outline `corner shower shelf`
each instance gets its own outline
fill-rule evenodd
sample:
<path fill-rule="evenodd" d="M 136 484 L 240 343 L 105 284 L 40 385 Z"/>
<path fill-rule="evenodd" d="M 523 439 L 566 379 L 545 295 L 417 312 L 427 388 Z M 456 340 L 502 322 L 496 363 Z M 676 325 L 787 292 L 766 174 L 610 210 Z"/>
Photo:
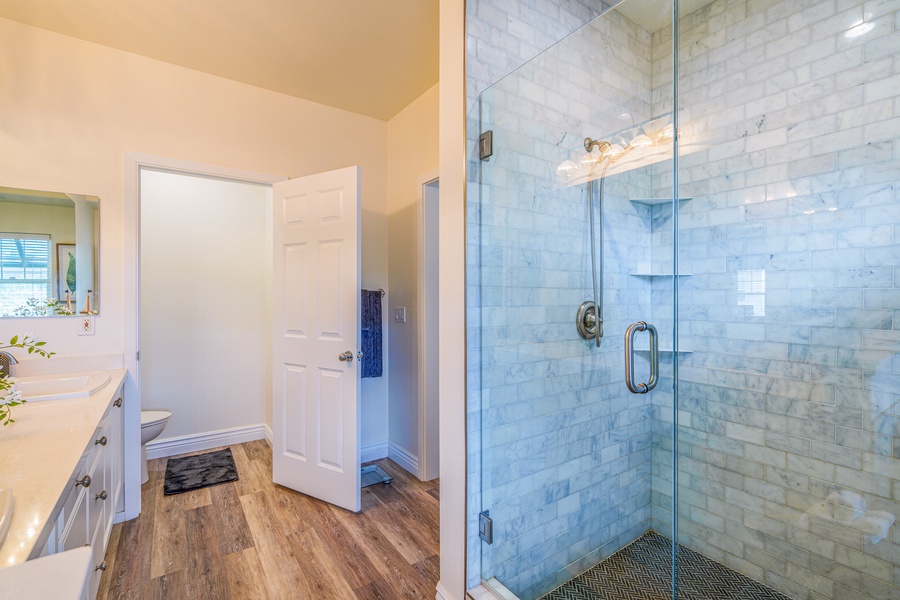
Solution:
<path fill-rule="evenodd" d="M 630 201 L 634 203 L 652 206 L 659 205 L 668 204 L 673 200 L 670 198 L 631 198 Z M 678 200 L 679 202 L 688 201 L 692 199 L 692 197 L 679 197 Z"/>
<path fill-rule="evenodd" d="M 671 277 L 674 273 L 652 272 L 630 272 L 629 275 L 636 277 Z M 690 276 L 693 274 L 682 272 L 677 274 L 677 276 Z"/>

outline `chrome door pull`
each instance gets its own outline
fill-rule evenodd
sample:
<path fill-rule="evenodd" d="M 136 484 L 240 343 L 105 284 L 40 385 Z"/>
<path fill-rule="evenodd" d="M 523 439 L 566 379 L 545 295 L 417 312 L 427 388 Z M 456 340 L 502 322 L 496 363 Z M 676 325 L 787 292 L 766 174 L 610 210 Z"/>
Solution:
<path fill-rule="evenodd" d="M 634 394 L 645 394 L 655 388 L 658 382 L 658 332 L 654 325 L 640 321 L 628 326 L 625 335 L 625 377 L 627 388 Z M 650 337 L 650 379 L 645 383 L 634 383 L 634 340 L 635 334 L 640 331 L 649 331 Z"/>
<path fill-rule="evenodd" d="M 352 352 L 348 350 L 344 352 L 339 355 L 339 361 L 344 362 L 352 362 L 354 357 Z"/>

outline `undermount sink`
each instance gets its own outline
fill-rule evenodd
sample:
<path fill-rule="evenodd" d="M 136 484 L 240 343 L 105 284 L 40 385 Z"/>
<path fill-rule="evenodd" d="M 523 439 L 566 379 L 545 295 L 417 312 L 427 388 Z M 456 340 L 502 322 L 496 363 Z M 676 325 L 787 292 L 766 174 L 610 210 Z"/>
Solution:
<path fill-rule="evenodd" d="M 102 372 L 97 373 L 85 373 L 50 375 L 23 377 L 15 378 L 15 382 L 24 399 L 29 402 L 72 398 L 87 397 L 98 391 L 110 382 L 110 376 Z"/>

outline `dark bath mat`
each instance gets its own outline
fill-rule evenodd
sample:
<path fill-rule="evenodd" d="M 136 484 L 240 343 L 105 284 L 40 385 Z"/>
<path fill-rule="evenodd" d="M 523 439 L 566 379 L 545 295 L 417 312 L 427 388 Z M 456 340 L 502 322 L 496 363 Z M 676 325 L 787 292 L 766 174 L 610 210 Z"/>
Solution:
<path fill-rule="evenodd" d="M 169 459 L 167 463 L 164 487 L 164 495 L 174 495 L 206 487 L 238 480 L 238 474 L 230 447 L 222 450 L 191 456 Z"/>

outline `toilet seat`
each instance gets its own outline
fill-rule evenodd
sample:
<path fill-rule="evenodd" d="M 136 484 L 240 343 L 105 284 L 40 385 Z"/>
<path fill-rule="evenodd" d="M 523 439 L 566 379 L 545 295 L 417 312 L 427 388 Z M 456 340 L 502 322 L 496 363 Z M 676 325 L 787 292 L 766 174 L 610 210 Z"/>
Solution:
<path fill-rule="evenodd" d="M 166 420 L 172 416 L 172 413 L 168 411 L 156 410 L 150 410 L 146 411 L 141 411 L 141 428 L 154 425 Z"/>

